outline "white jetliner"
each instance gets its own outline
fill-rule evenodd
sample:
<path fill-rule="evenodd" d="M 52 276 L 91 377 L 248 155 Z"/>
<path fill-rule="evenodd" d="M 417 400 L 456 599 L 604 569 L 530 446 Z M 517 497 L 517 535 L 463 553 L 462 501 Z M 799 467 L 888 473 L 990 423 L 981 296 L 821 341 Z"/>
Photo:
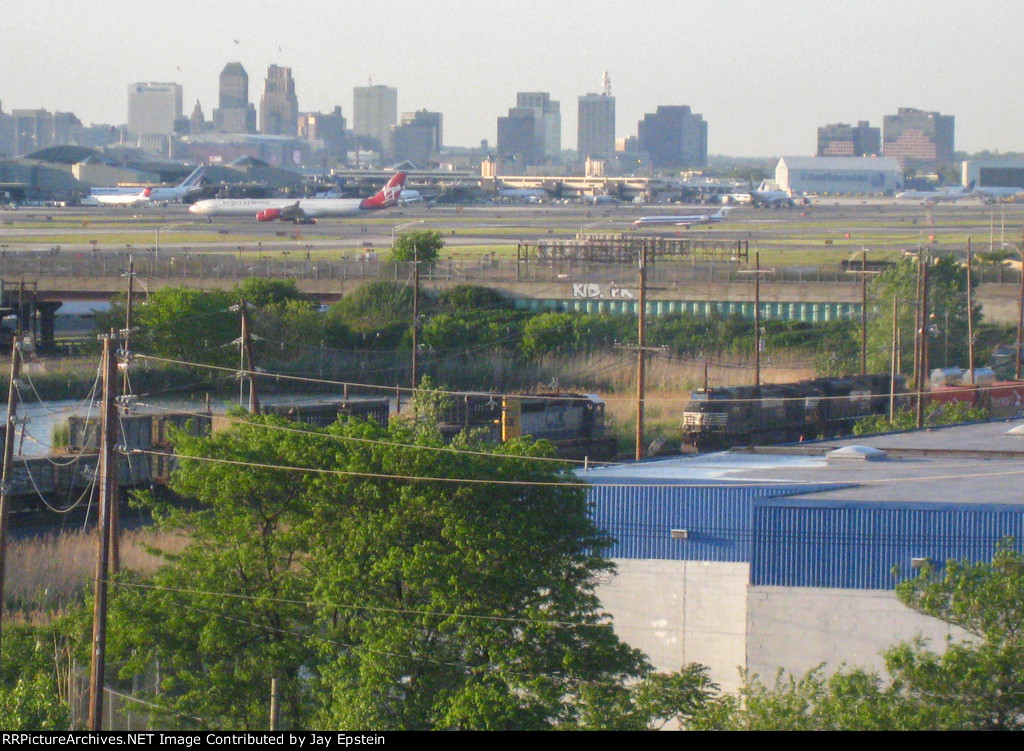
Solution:
<path fill-rule="evenodd" d="M 137 192 L 122 194 L 91 194 L 80 201 L 80 205 L 85 206 L 135 206 L 146 205 L 150 203 L 150 196 L 152 189 L 146 188 Z"/>
<path fill-rule="evenodd" d="M 632 222 L 635 226 L 651 225 L 670 225 L 686 227 L 705 224 L 713 224 L 727 219 L 728 213 L 736 207 L 724 207 L 714 214 L 693 215 L 659 216 L 643 217 Z"/>
<path fill-rule="evenodd" d="M 210 199 L 199 201 L 189 207 L 189 212 L 203 216 L 254 216 L 260 222 L 279 220 L 302 224 L 313 224 L 319 218 L 349 216 L 364 211 L 384 209 L 394 206 L 399 202 L 407 173 L 397 172 L 378 193 L 366 199 L 332 198 L 290 199 Z"/>
<path fill-rule="evenodd" d="M 795 207 L 797 203 L 788 192 L 781 190 L 768 190 L 768 181 L 763 179 L 758 189 L 754 190 L 751 183 L 748 192 L 736 192 L 723 196 L 723 203 L 729 203 L 750 204 L 756 207 L 760 206 L 772 208 Z"/>
<path fill-rule="evenodd" d="M 98 188 L 93 190 L 90 195 L 81 201 L 81 205 L 86 206 L 111 205 L 136 206 L 156 202 L 179 201 L 200 188 L 200 183 L 206 167 L 200 165 L 177 186 L 140 189 L 122 189 L 116 188 L 110 189 Z"/>
<path fill-rule="evenodd" d="M 947 201 L 954 202 L 962 198 L 975 197 L 975 182 L 973 181 L 967 186 L 940 188 L 933 190 L 908 190 L 899 192 L 894 196 L 898 200 L 917 200 L 926 203 L 937 203 Z"/>
<path fill-rule="evenodd" d="M 984 186 L 975 186 L 971 194 L 986 203 L 994 203 L 1000 201 L 1012 199 L 1019 197 L 1024 197 L 1024 187 L 1006 187 Z"/>

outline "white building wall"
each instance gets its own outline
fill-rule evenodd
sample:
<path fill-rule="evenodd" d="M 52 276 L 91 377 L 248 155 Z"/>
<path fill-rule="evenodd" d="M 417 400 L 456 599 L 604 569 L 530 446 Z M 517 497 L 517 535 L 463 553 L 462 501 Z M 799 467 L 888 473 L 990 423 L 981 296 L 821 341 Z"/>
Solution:
<path fill-rule="evenodd" d="M 751 587 L 748 595 L 747 646 L 747 669 L 760 675 L 763 682 L 771 684 L 780 668 L 795 674 L 802 674 L 826 662 L 826 673 L 834 672 L 842 664 L 880 672 L 884 671 L 883 652 L 891 646 L 920 635 L 930 640 L 933 648 L 941 651 L 948 635 L 963 639 L 966 633 L 939 620 L 916 613 L 900 603 L 893 591 L 776 587 Z"/>
<path fill-rule="evenodd" d="M 613 616 L 615 631 L 624 642 L 643 651 L 660 672 L 676 671 L 693 661 L 709 667 L 711 677 L 726 692 L 737 692 L 740 686 L 739 670 L 746 665 L 746 640 L 748 563 L 616 559 L 617 574 L 596 591 L 606 610 Z"/>
<path fill-rule="evenodd" d="M 902 183 L 902 172 L 896 160 L 886 158 L 864 157 L 782 157 L 776 168 L 776 180 L 782 190 L 790 191 L 792 195 L 813 194 L 881 194 L 895 192 Z"/>

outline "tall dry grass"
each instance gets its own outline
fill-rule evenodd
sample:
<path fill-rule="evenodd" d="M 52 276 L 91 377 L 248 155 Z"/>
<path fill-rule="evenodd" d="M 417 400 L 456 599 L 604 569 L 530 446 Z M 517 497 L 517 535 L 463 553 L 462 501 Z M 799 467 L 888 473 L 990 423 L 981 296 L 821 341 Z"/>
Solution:
<path fill-rule="evenodd" d="M 11 540 L 8 545 L 5 578 L 5 621 L 40 623 L 64 612 L 70 607 L 82 603 L 93 585 L 98 545 L 96 532 L 74 531 Z M 165 533 L 142 529 L 123 532 L 121 543 L 121 564 L 123 569 L 150 573 L 160 565 L 160 558 L 147 551 L 149 547 L 178 551 L 183 544 L 181 539 Z"/>

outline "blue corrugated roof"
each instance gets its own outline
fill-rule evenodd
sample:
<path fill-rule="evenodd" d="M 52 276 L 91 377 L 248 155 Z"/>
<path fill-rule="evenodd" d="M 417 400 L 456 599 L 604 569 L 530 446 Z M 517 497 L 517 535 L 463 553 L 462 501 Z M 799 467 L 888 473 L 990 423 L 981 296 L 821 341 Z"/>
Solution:
<path fill-rule="evenodd" d="M 891 589 L 897 582 L 896 567 L 902 577 L 913 575 L 911 560 L 926 557 L 939 565 L 949 559 L 990 560 L 999 541 L 1010 536 L 1024 542 L 1024 505 L 901 501 L 899 486 L 892 487 L 892 501 L 797 498 L 792 496 L 854 489 L 851 483 L 804 483 L 749 479 L 739 481 L 723 479 L 731 470 L 742 469 L 746 477 L 762 468 L 808 467 L 808 458 L 711 455 L 703 457 L 634 463 L 580 473 L 591 486 L 592 515 L 598 526 L 616 540 L 607 553 L 611 558 L 750 562 L 750 584 L 769 586 L 796 586 L 863 589 Z M 672 537 L 672 530 L 685 530 L 685 536 Z"/>

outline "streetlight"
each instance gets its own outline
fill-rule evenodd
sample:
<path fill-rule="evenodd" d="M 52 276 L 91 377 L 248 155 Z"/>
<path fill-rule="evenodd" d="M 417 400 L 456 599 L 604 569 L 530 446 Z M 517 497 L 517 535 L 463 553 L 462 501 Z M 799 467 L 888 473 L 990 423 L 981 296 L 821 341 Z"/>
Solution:
<path fill-rule="evenodd" d="M 190 221 L 185 223 L 181 223 L 155 228 L 155 261 L 159 262 L 160 238 L 161 231 L 166 231 L 185 226 L 190 226 Z"/>
<path fill-rule="evenodd" d="M 405 228 L 411 227 L 420 224 L 424 223 L 428 220 L 423 219 L 392 227 L 391 248 L 393 252 L 394 250 L 396 238 L 396 232 Z"/>

